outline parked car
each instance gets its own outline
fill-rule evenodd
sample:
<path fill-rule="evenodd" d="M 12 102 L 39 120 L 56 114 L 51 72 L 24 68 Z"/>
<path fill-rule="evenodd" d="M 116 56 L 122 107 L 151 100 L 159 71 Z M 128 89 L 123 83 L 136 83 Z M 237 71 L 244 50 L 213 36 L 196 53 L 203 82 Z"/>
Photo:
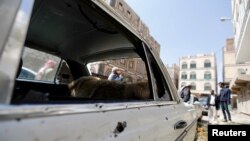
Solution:
<path fill-rule="evenodd" d="M 34 71 L 28 68 L 24 67 L 22 67 L 21 71 L 18 77 L 20 79 L 34 80 L 37 73 Z"/>
<path fill-rule="evenodd" d="M 201 105 L 202 109 L 202 115 L 203 115 L 207 116 L 208 114 L 208 108 L 207 101 L 208 97 L 207 96 L 203 96 L 199 98 L 199 101 Z"/>
<path fill-rule="evenodd" d="M 202 115 L 203 109 L 201 105 L 201 104 L 198 99 L 195 95 L 191 94 L 190 99 L 188 102 L 184 102 L 184 105 L 188 107 L 193 107 L 193 109 L 195 109 L 196 113 L 195 111 L 196 114 L 197 119 L 198 117 L 198 121 L 202 120 L 203 114 Z"/>
<path fill-rule="evenodd" d="M 43 140 L 49 141 L 54 140 L 66 141 L 83 140 L 91 141 L 104 140 L 108 141 L 115 140 L 123 141 L 134 140 L 153 141 L 174 140 L 193 141 L 195 137 L 198 116 L 194 106 L 185 106 L 178 95 L 175 87 L 159 55 L 145 37 L 148 32 L 141 34 L 141 25 L 135 28 L 135 24 L 144 24 L 140 21 L 127 21 L 117 10 L 126 8 L 121 0 L 113 0 L 109 1 L 103 0 L 63 0 L 15 0 L 9 1 L 5 0 L 1 2 L 0 8 L 4 14 L 0 14 L 1 21 L 0 52 L 0 140 L 5 141 L 22 140 L 20 141 Z M 37 71 L 48 59 L 54 62 L 52 73 L 50 81 L 16 79 L 17 73 L 23 66 Z M 97 76 L 107 76 L 114 65 L 124 69 L 125 82 L 109 81 Z M 99 75 L 91 77 L 87 64 L 94 64 L 90 70 Z M 137 15 L 131 11 L 123 10 L 125 14 Z M 83 82 L 90 77 L 91 81 Z M 24 65 L 19 65 L 21 61 Z M 110 6 L 109 2 L 114 4 Z"/>

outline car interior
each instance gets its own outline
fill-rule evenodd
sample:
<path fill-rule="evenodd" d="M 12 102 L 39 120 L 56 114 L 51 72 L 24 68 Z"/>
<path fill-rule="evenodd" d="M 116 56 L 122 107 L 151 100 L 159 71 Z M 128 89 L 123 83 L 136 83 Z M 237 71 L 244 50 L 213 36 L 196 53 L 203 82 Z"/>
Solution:
<path fill-rule="evenodd" d="M 105 12 L 100 9 L 86 0 L 67 0 L 63 1 L 59 0 L 36 0 L 34 4 L 33 10 L 24 46 L 24 51 L 23 58 L 20 59 L 20 63 L 19 70 L 26 65 L 33 67 L 38 71 L 38 69 L 34 65 L 39 63 L 40 53 L 27 58 L 24 57 L 33 53 L 25 53 L 26 49 L 36 50 L 53 56 L 59 58 L 56 62 L 57 65 L 54 78 L 48 82 L 44 81 L 19 79 L 17 78 L 11 102 L 13 104 L 39 104 L 62 103 L 86 103 L 104 99 L 95 99 L 79 97 L 73 97 L 68 86 L 72 81 L 84 76 L 92 76 L 87 66 L 90 62 L 135 58 L 140 58 L 145 64 L 146 72 L 149 72 L 149 65 L 154 66 L 152 71 L 158 74 L 160 69 L 154 65 L 154 60 L 150 63 L 145 63 L 147 59 L 145 53 L 145 49 L 141 40 L 140 40 L 126 28 Z M 157 87 L 157 93 L 159 94 L 159 98 L 170 92 L 160 75 L 154 75 L 155 80 L 162 80 L 155 82 L 158 86 L 152 85 L 153 81 L 148 74 L 147 76 L 149 91 L 150 95 L 148 99 L 143 99 L 151 101 L 154 100 L 153 91 L 153 87 Z M 102 102 L 124 101 L 124 99 L 119 99 L 109 98 Z M 171 100 L 171 96 L 167 96 L 166 100 Z M 129 99 L 129 101 L 137 100 L 139 99 Z M 50 57 L 45 57 L 43 58 L 47 59 Z"/>

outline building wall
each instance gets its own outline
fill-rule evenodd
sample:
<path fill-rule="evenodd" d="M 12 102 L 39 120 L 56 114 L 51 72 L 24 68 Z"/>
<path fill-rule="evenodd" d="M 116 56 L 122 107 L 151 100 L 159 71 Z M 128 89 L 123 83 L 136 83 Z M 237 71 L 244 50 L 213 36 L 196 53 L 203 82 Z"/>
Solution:
<path fill-rule="evenodd" d="M 233 38 L 230 38 L 226 39 L 226 44 L 224 48 L 223 49 L 223 81 L 229 83 L 230 83 L 231 80 L 239 74 L 250 74 L 250 63 L 246 63 L 236 64 L 236 49 L 234 47 L 234 40 Z"/>
<path fill-rule="evenodd" d="M 250 79 L 247 79 L 250 73 L 249 66 L 246 62 L 250 62 L 250 58 L 249 54 L 250 50 L 249 45 L 250 47 L 250 39 L 249 41 L 250 35 L 250 0 L 232 0 L 232 19 L 234 31 L 234 35 L 236 52 L 236 57 L 235 61 L 237 65 L 236 66 L 237 71 L 234 72 L 236 73 L 230 84 L 230 89 L 236 93 L 237 92 L 238 97 L 237 108 L 238 106 L 238 111 L 248 114 L 250 114 Z M 244 78 L 244 83 L 246 83 L 246 85 L 242 85 L 242 81 L 240 86 L 238 88 L 239 82 L 237 82 L 240 77 Z"/>
<path fill-rule="evenodd" d="M 245 21 L 244 22 L 245 18 L 245 17 L 247 13 L 245 12 L 248 12 L 249 4 L 250 0 L 233 0 L 231 1 L 232 5 L 232 15 L 233 19 L 232 20 L 234 28 L 235 40 L 235 45 L 237 48 L 239 41 L 240 35 L 242 31 L 240 30 L 243 30 L 243 25 Z"/>
<path fill-rule="evenodd" d="M 250 56 L 248 56 L 248 52 L 250 52 L 250 47 L 249 49 L 250 41 L 249 42 L 250 34 L 250 13 L 250 0 L 233 0 L 231 1 L 232 5 L 232 18 L 234 35 L 236 51 L 236 62 L 238 63 L 250 61 Z"/>
<path fill-rule="evenodd" d="M 206 83 L 209 83 L 211 85 L 211 89 L 217 91 L 217 85 L 216 87 L 217 79 L 217 71 L 216 58 L 214 53 L 210 53 L 212 54 L 200 54 L 193 56 L 180 57 L 180 65 L 179 84 L 179 88 L 181 88 L 181 85 L 184 83 L 189 84 L 193 83 L 196 84 L 196 88 L 195 90 L 191 90 L 192 93 L 205 94 L 210 94 L 210 90 L 204 90 L 204 87 Z M 211 67 L 207 68 L 204 67 L 204 62 L 206 61 L 209 60 L 211 64 Z M 206 72 L 210 72 L 211 76 L 211 79 L 206 79 L 205 80 L 204 75 Z M 196 62 L 196 68 L 190 68 L 190 64 L 193 62 Z M 191 79 L 190 76 L 191 73 L 195 73 L 196 75 L 196 79 Z M 188 66 L 187 69 L 183 68 L 182 64 L 186 62 Z M 187 79 L 182 79 L 182 74 L 185 73 L 187 74 Z"/>
<path fill-rule="evenodd" d="M 239 92 L 238 93 L 238 100 L 237 104 L 238 103 L 237 105 L 238 111 L 246 114 L 250 114 L 250 107 L 249 109 L 250 105 L 250 82 L 248 82 L 246 86 L 246 87 L 241 88 Z"/>
<path fill-rule="evenodd" d="M 172 64 L 172 66 L 166 65 L 166 67 L 171 78 L 177 89 L 178 89 L 178 86 L 179 82 L 178 84 L 179 80 L 179 70 L 180 72 L 179 67 L 177 64 Z"/>
<path fill-rule="evenodd" d="M 141 59 L 136 59 L 126 59 L 114 60 L 106 61 L 94 62 L 89 64 L 89 70 L 91 71 L 92 75 L 96 75 L 102 78 L 107 79 L 113 67 L 118 67 L 122 69 L 123 69 L 123 73 L 124 79 L 125 81 L 130 82 L 146 81 L 148 80 L 146 71 L 145 64 Z"/>
<path fill-rule="evenodd" d="M 150 35 L 150 31 L 146 24 L 145 24 L 131 7 L 123 0 L 102 0 L 112 7 L 123 19 L 125 19 L 134 30 L 139 33 L 139 34 L 145 41 L 148 44 L 152 47 L 154 52 L 158 55 L 160 54 L 160 44 L 155 40 L 153 36 Z"/>

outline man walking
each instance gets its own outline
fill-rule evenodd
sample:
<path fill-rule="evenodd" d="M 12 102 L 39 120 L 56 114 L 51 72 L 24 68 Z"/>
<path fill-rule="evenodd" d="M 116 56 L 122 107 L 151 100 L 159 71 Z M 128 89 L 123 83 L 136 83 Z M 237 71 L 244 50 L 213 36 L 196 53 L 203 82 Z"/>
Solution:
<path fill-rule="evenodd" d="M 229 88 L 226 88 L 224 83 L 222 82 L 219 83 L 220 89 L 221 87 L 219 98 L 220 96 L 220 101 L 221 107 L 223 114 L 224 118 L 224 122 L 227 122 L 227 118 L 230 122 L 231 120 L 231 115 L 229 111 L 228 106 L 230 104 L 231 96 L 231 92 Z M 226 115 L 227 112 L 227 117 Z"/>

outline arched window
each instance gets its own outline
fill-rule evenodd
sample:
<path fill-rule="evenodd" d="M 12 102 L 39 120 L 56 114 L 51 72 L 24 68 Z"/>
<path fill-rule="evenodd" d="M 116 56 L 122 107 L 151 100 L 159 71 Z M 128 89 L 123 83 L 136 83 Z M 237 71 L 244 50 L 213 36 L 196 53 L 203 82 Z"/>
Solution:
<path fill-rule="evenodd" d="M 238 74 L 246 74 L 246 69 L 240 68 L 238 70 Z"/>
<path fill-rule="evenodd" d="M 196 83 L 192 82 L 191 85 L 191 90 L 196 90 Z"/>
<path fill-rule="evenodd" d="M 188 63 L 184 62 L 182 64 L 182 69 L 187 69 L 187 64 Z"/>
<path fill-rule="evenodd" d="M 211 88 L 211 84 L 209 83 L 205 83 L 204 85 L 204 89 L 205 91 L 209 91 L 213 88 Z"/>
<path fill-rule="evenodd" d="M 211 73 L 208 71 L 207 70 L 204 74 L 204 79 L 209 80 L 211 79 Z"/>
<path fill-rule="evenodd" d="M 204 68 L 210 68 L 211 66 L 211 64 L 210 59 L 209 61 L 208 59 L 204 61 Z"/>
<path fill-rule="evenodd" d="M 196 79 L 196 73 L 195 72 L 191 72 L 190 75 L 190 79 Z"/>
<path fill-rule="evenodd" d="M 184 87 L 186 84 L 187 83 L 183 82 L 182 81 L 181 86 L 180 88 Z"/>
<path fill-rule="evenodd" d="M 184 71 L 181 75 L 181 79 L 187 79 L 187 73 L 185 72 Z"/>
<path fill-rule="evenodd" d="M 110 68 L 106 70 L 105 75 L 105 76 L 109 76 L 112 70 Z"/>
<path fill-rule="evenodd" d="M 190 63 L 190 67 L 191 69 L 196 68 L 196 63 L 197 62 L 193 61 Z"/>

